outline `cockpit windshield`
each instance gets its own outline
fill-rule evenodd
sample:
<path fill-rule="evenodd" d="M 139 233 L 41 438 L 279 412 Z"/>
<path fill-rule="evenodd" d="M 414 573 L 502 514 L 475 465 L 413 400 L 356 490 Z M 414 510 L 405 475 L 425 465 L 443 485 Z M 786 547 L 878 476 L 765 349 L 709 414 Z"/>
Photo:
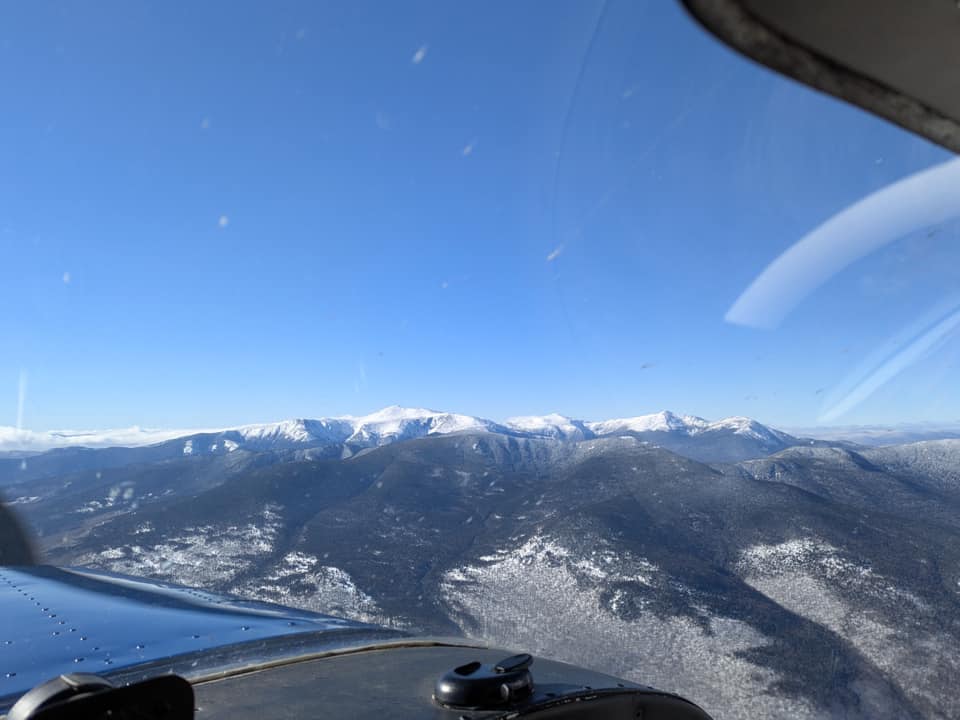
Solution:
<path fill-rule="evenodd" d="M 424 633 L 465 635 L 578 663 L 690 696 L 718 718 L 946 717 L 960 713 L 951 684 L 960 671 L 960 334 L 960 164 L 951 154 L 880 119 L 763 69 L 716 42 L 673 2 L 584 1 L 555 3 L 27 3 L 8 8 L 0 28 L 0 259 L 0 494 L 34 539 L 34 552 L 43 562 L 150 578 Z"/>

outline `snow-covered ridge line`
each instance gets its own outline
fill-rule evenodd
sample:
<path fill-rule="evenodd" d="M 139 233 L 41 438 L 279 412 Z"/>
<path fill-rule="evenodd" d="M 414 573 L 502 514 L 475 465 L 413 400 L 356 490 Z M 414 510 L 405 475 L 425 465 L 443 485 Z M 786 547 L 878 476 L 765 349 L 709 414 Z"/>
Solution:
<path fill-rule="evenodd" d="M 557 415 L 515 418 L 506 421 L 506 425 L 514 429 L 549 436 L 560 436 L 575 440 L 578 433 L 588 438 L 637 433 L 670 433 L 674 435 L 692 437 L 710 432 L 727 432 L 755 439 L 784 441 L 792 438 L 785 433 L 775 430 L 749 418 L 736 416 L 712 422 L 693 415 L 677 415 L 668 411 L 627 418 L 614 419 L 596 422 L 586 422 Z"/>
<path fill-rule="evenodd" d="M 364 416 L 348 416 L 314 419 L 296 419 L 226 428 L 204 429 L 155 429 L 136 427 L 96 431 L 35 431 L 0 426 L 0 451 L 43 451 L 55 448 L 72 447 L 102 448 L 107 447 L 140 447 L 198 435 L 223 435 L 226 441 L 238 446 L 242 445 L 260 448 L 280 444 L 306 447 L 327 444 L 353 443 L 363 445 L 379 445 L 394 441 L 427 435 L 472 431 L 507 431 L 505 427 L 481 418 L 418 408 L 404 408 L 392 406 Z"/>
<path fill-rule="evenodd" d="M 722 431 L 758 439 L 782 439 L 790 437 L 747 418 L 735 417 L 713 422 L 694 416 L 673 414 L 668 411 L 628 418 L 589 422 L 556 414 L 512 418 L 500 423 L 478 417 L 423 409 L 392 406 L 364 416 L 347 416 L 313 419 L 298 419 L 217 429 L 156 429 L 136 427 L 98 431 L 32 431 L 0 426 L 0 451 L 39 451 L 67 447 L 140 447 L 198 435 L 217 435 L 232 448 L 303 447 L 337 444 L 376 446 L 407 439 L 464 432 L 496 432 L 521 436 L 574 440 L 634 433 L 666 433 L 690 437 L 711 431 Z"/>

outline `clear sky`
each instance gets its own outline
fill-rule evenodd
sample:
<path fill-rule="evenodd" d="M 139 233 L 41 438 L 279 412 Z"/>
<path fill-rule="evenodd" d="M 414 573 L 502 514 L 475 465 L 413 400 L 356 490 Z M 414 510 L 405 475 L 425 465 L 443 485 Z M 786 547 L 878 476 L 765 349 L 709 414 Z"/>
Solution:
<path fill-rule="evenodd" d="M 0 29 L 0 424 L 29 427 L 220 426 L 282 418 L 368 412 L 388 404 L 422 406 L 491 417 L 556 411 L 592 420 L 670 409 L 713 418 L 742 413 L 779 426 L 822 422 L 827 402 L 871 370 L 871 359 L 915 327 L 960 287 L 960 236 L 952 219 L 901 236 L 838 273 L 799 303 L 774 330 L 725 323 L 730 306 L 771 261 L 832 215 L 885 186 L 950 159 L 950 154 L 870 116 L 760 69 L 712 41 L 673 2 L 385 3 L 118 2 L 29 2 L 7 6 Z M 837 423 L 953 420 L 960 416 L 958 340 L 949 328 L 843 403 Z"/>

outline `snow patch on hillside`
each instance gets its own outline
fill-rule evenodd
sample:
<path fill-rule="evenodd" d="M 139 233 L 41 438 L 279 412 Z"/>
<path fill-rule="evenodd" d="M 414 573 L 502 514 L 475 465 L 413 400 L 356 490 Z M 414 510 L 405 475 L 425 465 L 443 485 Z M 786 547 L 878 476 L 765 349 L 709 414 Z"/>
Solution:
<path fill-rule="evenodd" d="M 258 560 L 272 553 L 280 528 L 280 507 L 268 503 L 258 517 L 243 525 L 207 525 L 187 527 L 179 534 L 161 539 L 157 542 L 112 547 L 77 558 L 76 564 L 123 574 L 148 577 L 200 588 L 222 591 L 239 575 L 253 567 Z M 148 539 L 151 533 L 147 531 L 143 538 Z"/>
<path fill-rule="evenodd" d="M 741 555 L 739 567 L 744 574 L 754 579 L 762 577 L 779 577 L 789 573 L 804 573 L 814 575 L 829 582 L 831 587 L 854 590 L 860 595 L 867 594 L 878 600 L 895 603 L 907 602 L 921 610 L 925 607 L 923 601 L 914 594 L 899 588 L 893 579 L 883 577 L 870 568 L 843 557 L 838 549 L 823 541 L 815 538 L 802 538 L 775 544 L 760 544 L 749 547 Z"/>
<path fill-rule="evenodd" d="M 373 598 L 358 588 L 351 576 L 342 569 L 322 564 L 315 555 L 294 551 L 286 554 L 271 568 L 258 578 L 241 584 L 232 590 L 237 594 L 254 600 L 267 601 L 366 622 L 376 622 L 382 620 L 382 614 Z"/>
<path fill-rule="evenodd" d="M 810 537 L 773 544 L 757 544 L 742 552 L 738 568 L 745 582 L 788 610 L 830 629 L 849 642 L 901 688 L 912 701 L 943 714 L 931 717 L 960 717 L 960 700 L 951 708 L 943 708 L 941 686 L 944 677 L 960 677 L 960 659 L 956 652 L 955 637 L 945 632 L 935 611 L 913 593 L 898 586 L 896 579 L 882 576 L 871 568 L 844 557 L 836 548 L 821 539 Z M 901 627 L 895 619 L 906 615 L 912 618 L 909 629 Z M 873 610 L 864 613 L 863 599 Z"/>
<path fill-rule="evenodd" d="M 960 492 L 960 439 L 946 439 L 945 440 L 927 441 L 896 446 L 868 449 L 861 453 L 865 458 L 890 470 L 921 473 L 927 477 L 936 488 L 952 493 Z"/>
<path fill-rule="evenodd" d="M 694 698 L 718 718 L 765 717 L 818 718 L 822 713 L 801 699 L 786 698 L 769 693 L 779 676 L 745 660 L 737 654 L 768 643 L 764 637 L 746 623 L 724 618 L 711 618 L 709 632 L 689 618 L 642 615 L 637 621 L 627 621 L 608 611 L 601 601 L 601 580 L 617 577 L 616 558 L 585 557 L 546 536 L 534 536 L 515 550 L 504 549 L 479 559 L 477 563 L 453 569 L 442 578 L 440 590 L 452 616 L 466 634 L 494 643 L 517 647 L 560 660 L 586 665 Z M 651 583 L 662 570 L 641 558 L 633 580 Z"/>

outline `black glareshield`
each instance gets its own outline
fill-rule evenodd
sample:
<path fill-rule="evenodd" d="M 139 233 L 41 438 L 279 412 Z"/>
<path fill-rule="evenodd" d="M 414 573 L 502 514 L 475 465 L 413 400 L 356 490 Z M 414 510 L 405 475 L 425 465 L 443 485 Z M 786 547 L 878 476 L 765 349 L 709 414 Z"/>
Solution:
<path fill-rule="evenodd" d="M 191 685 L 184 679 L 175 675 L 164 675 L 122 687 L 115 687 L 108 681 L 95 675 L 72 674 L 59 676 L 29 691 L 14 706 L 8 715 L 8 720 L 95 720 L 103 717 L 112 720 L 187 720 L 193 717 L 194 697 Z"/>

